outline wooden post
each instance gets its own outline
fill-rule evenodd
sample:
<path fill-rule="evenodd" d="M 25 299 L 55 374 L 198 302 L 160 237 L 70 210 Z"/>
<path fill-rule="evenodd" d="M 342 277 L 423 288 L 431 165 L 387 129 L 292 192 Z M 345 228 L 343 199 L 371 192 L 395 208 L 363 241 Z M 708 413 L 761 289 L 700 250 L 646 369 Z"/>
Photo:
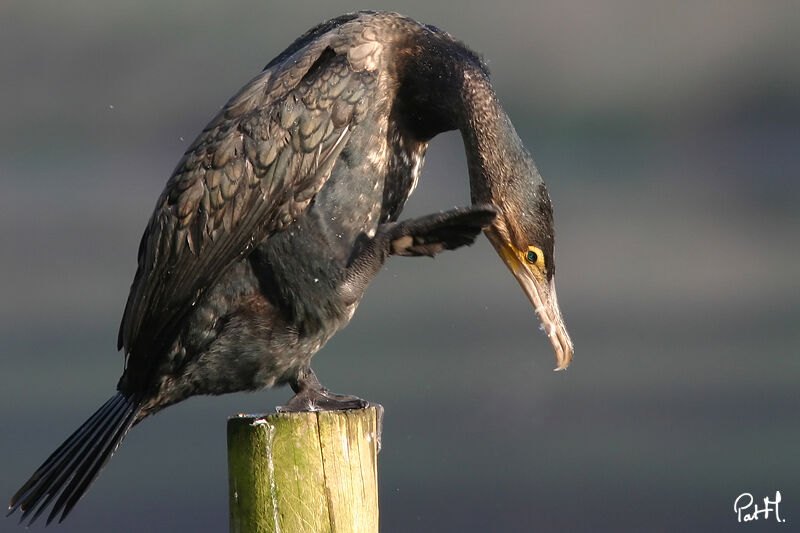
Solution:
<path fill-rule="evenodd" d="M 359 410 L 282 413 L 267 416 L 241 415 L 229 418 L 227 428 L 229 475 L 230 529 L 232 533 L 266 532 L 275 533 L 378 533 L 378 518 L 377 463 L 378 441 L 378 405 Z"/>

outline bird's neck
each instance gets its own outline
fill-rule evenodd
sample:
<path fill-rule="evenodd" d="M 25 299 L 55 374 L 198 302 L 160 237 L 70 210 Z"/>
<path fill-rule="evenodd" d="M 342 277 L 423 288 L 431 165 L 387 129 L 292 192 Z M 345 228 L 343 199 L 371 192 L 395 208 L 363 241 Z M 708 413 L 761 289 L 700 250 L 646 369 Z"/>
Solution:
<path fill-rule="evenodd" d="M 401 70 L 399 89 L 394 109 L 394 119 L 417 138 L 425 142 L 441 132 L 457 129 L 461 131 L 465 146 L 470 177 L 471 195 L 474 203 L 492 203 L 499 206 L 510 197 L 515 188 L 532 186 L 531 180 L 541 182 L 532 158 L 523 145 L 508 116 L 498 101 L 487 72 L 479 59 L 457 42 L 439 35 L 422 32 L 419 37 L 416 48 L 408 54 L 409 60 Z"/>
<path fill-rule="evenodd" d="M 473 203 L 494 203 L 498 205 L 503 200 L 502 191 L 515 181 L 533 175 L 538 175 L 530 155 L 525 148 L 508 116 L 500 104 L 485 72 L 474 70 L 464 70 L 459 93 L 458 128 L 461 132 L 465 147 L 470 178 L 471 195 Z"/>

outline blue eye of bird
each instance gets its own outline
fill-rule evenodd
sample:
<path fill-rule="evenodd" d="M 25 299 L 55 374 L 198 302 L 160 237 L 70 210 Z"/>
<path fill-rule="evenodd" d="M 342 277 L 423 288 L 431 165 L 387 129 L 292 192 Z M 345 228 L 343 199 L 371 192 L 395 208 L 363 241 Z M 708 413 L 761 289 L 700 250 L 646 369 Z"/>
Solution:
<path fill-rule="evenodd" d="M 537 262 L 538 258 L 537 254 L 533 251 L 532 250 L 527 252 L 526 256 L 526 260 L 530 263 L 534 264 Z"/>

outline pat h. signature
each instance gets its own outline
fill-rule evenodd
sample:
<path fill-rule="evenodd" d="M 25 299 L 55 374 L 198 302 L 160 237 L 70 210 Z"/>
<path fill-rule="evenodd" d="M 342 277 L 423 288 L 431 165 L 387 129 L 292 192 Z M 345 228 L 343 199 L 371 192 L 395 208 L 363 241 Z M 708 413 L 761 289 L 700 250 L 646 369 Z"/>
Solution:
<path fill-rule="evenodd" d="M 774 513 L 774 519 L 778 522 L 786 522 L 786 519 L 780 517 L 779 511 L 779 507 L 781 500 L 781 495 L 780 491 L 776 491 L 774 500 L 767 497 L 763 497 L 763 507 L 759 507 L 759 504 L 754 504 L 754 499 L 751 493 L 742 493 L 736 499 L 733 507 L 736 514 L 738 522 L 745 522 L 756 521 L 760 519 L 768 520 Z"/>

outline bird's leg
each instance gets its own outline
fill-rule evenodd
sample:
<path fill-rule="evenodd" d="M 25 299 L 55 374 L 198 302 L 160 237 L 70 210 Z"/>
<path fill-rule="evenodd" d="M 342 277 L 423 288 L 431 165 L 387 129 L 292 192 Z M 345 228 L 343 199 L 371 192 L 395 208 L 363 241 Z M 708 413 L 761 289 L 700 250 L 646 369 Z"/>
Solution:
<path fill-rule="evenodd" d="M 312 369 L 308 368 L 300 373 L 297 379 L 290 385 L 296 394 L 286 405 L 277 407 L 276 411 L 280 413 L 314 411 L 359 409 L 369 407 L 376 407 L 376 438 L 377 450 L 381 451 L 384 409 L 382 405 L 368 402 L 355 396 L 341 395 L 332 393 L 322 386 Z"/>
<path fill-rule="evenodd" d="M 379 226 L 374 237 L 370 238 L 363 233 L 347 266 L 346 281 L 341 287 L 343 300 L 356 302 L 390 255 L 417 256 L 433 256 L 444 250 L 450 250 L 473 243 L 481 230 L 493 222 L 499 211 L 492 205 L 485 204 L 454 209 L 431 215 L 406 220 L 399 223 L 386 223 Z"/>
<path fill-rule="evenodd" d="M 324 388 L 310 367 L 301 372 L 291 384 L 292 389 L 296 394 L 287 404 L 276 408 L 277 412 L 290 412 L 313 411 L 359 409 L 367 407 L 370 403 L 355 396 L 334 394 Z"/>
<path fill-rule="evenodd" d="M 453 209 L 430 215 L 409 219 L 393 225 L 387 225 L 383 231 L 388 235 L 390 255 L 419 256 L 434 256 L 444 250 L 453 250 L 463 246 L 472 244 L 481 230 L 493 223 L 498 211 L 494 206 L 486 204 Z"/>
<path fill-rule="evenodd" d="M 366 287 L 390 255 L 418 256 L 422 255 L 433 256 L 443 250 L 449 250 L 473 243 L 480 231 L 491 223 L 497 215 L 497 209 L 489 205 L 483 205 L 455 209 L 432 215 L 407 220 L 400 223 L 381 224 L 373 238 L 363 235 L 347 267 L 345 282 L 341 286 L 343 300 L 348 303 L 357 303 Z M 277 412 L 291 412 L 360 409 L 371 405 L 364 400 L 354 396 L 334 394 L 324 388 L 312 370 L 308 368 L 301 371 L 291 385 L 296 395 L 285 405 L 277 408 Z M 373 405 L 377 408 L 378 444 L 380 449 L 380 434 L 382 429 L 383 409 L 381 405 Z"/>

